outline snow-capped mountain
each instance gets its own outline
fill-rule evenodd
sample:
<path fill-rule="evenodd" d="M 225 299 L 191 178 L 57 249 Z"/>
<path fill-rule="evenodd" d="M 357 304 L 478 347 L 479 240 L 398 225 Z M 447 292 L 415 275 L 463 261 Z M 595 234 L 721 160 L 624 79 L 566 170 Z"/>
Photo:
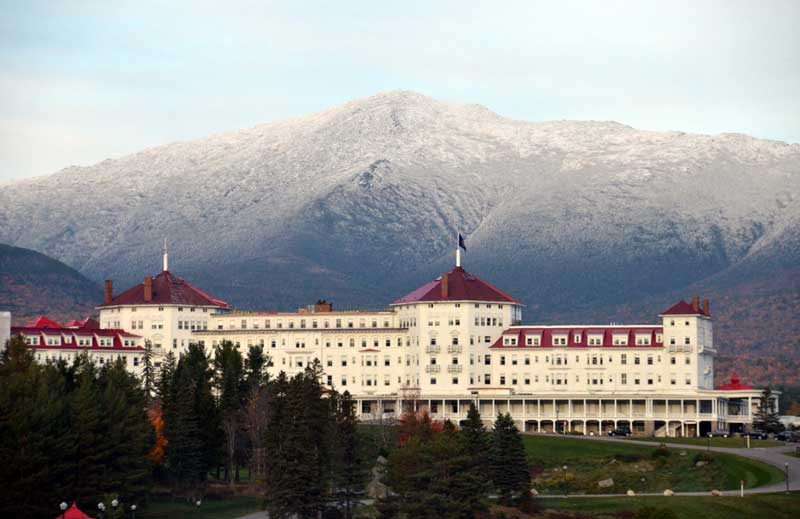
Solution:
<path fill-rule="evenodd" d="M 452 265 L 458 230 L 468 237 L 465 266 L 526 302 L 526 321 L 544 320 L 555 315 L 583 316 L 624 303 L 658 300 L 663 308 L 689 286 L 725 287 L 780 271 L 795 292 L 800 254 L 800 146 L 734 134 L 709 135 L 643 131 L 613 122 L 580 121 L 526 122 L 500 117 L 482 106 L 446 104 L 410 91 L 383 93 L 308 116 L 187 142 L 169 144 L 87 167 L 70 167 L 53 175 L 0 186 L 0 242 L 35 249 L 67 263 L 96 281 L 112 276 L 119 287 L 159 270 L 161 242 L 168 237 L 172 269 L 238 307 L 287 308 L 325 296 L 340 305 L 382 306 Z M 651 320 L 659 307 L 646 307 L 641 314 Z"/>

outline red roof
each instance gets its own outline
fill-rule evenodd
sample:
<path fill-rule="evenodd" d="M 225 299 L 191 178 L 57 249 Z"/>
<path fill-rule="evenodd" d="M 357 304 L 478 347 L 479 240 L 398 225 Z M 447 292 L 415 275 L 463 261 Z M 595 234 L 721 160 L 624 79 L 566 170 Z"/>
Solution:
<path fill-rule="evenodd" d="M 100 305 L 100 307 L 127 305 L 157 305 L 162 304 L 196 306 L 212 306 L 227 308 L 228 304 L 224 301 L 216 299 L 195 287 L 186 281 L 168 271 L 163 271 L 152 279 L 152 297 L 150 301 L 145 301 L 144 294 L 144 283 L 141 283 L 114 297 L 109 304 Z"/>
<path fill-rule="evenodd" d="M 91 517 L 76 507 L 78 506 L 74 503 L 62 514 L 58 515 L 56 519 L 92 519 Z"/>
<path fill-rule="evenodd" d="M 659 342 L 658 337 L 663 331 L 662 327 L 655 326 L 593 327 L 569 327 L 547 328 L 540 327 L 522 328 L 513 328 L 505 330 L 501 336 L 489 348 L 553 348 L 553 336 L 560 336 L 567 335 L 566 344 L 555 347 L 597 347 L 650 348 L 663 346 L 663 336 Z M 648 335 L 650 344 L 636 345 L 636 336 Z M 614 337 L 624 335 L 627 339 L 627 345 L 614 345 Z M 529 335 L 539 339 L 539 346 L 528 345 L 526 339 Z M 589 345 L 590 336 L 594 338 L 601 335 L 600 345 Z M 516 338 L 516 345 L 505 345 L 503 340 L 508 337 Z"/>
<path fill-rule="evenodd" d="M 663 315 L 699 315 L 710 316 L 706 314 L 702 306 L 698 306 L 698 309 L 693 308 L 692 304 L 688 303 L 682 299 L 680 301 L 665 311 L 660 314 Z"/>
<path fill-rule="evenodd" d="M 35 328 L 62 328 L 61 324 L 51 319 L 46 316 L 40 316 L 26 324 L 26 327 Z"/>
<path fill-rule="evenodd" d="M 88 318 L 81 321 L 74 321 L 70 323 L 84 323 L 79 327 L 65 327 L 50 319 L 45 316 L 41 316 L 26 326 L 10 328 L 12 335 L 22 335 L 26 337 L 39 336 L 39 345 L 28 345 L 32 349 L 42 349 L 79 350 L 88 349 L 104 351 L 123 350 L 143 350 L 143 346 L 123 346 L 123 338 L 131 338 L 138 339 L 142 337 L 127 332 L 121 329 L 101 329 L 98 322 Z M 48 345 L 46 337 L 63 336 L 60 345 Z M 98 337 L 112 337 L 112 346 L 100 346 Z M 91 337 L 92 345 L 79 345 L 76 337 Z"/>
<path fill-rule="evenodd" d="M 393 302 L 395 305 L 419 302 L 470 301 L 501 302 L 505 303 L 522 304 L 519 300 L 506 293 L 475 275 L 470 273 L 459 267 L 455 267 L 452 271 L 435 280 L 431 281 Z M 443 276 L 447 276 L 447 294 L 443 295 L 441 285 Z"/>
<path fill-rule="evenodd" d="M 731 378 L 730 383 L 722 385 L 716 388 L 719 390 L 752 390 L 753 386 L 751 385 L 741 384 L 738 376 L 734 375 Z"/>

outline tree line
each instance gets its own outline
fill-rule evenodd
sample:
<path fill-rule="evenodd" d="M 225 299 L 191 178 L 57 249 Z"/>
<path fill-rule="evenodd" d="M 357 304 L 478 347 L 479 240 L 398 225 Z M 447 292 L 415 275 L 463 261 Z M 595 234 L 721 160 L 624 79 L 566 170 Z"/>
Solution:
<path fill-rule="evenodd" d="M 140 380 L 129 372 L 121 361 L 97 366 L 84 354 L 70 364 L 63 362 L 38 364 L 20 336 L 8 341 L 0 359 L 0 485 L 0 509 L 6 517 L 29 518 L 55 516 L 61 502 L 97 503 L 107 495 L 125 496 L 126 502 L 135 503 L 143 499 L 150 486 L 153 463 L 148 456 L 155 436 L 146 412 L 146 397 Z"/>
<path fill-rule="evenodd" d="M 400 423 L 402 445 L 393 451 L 388 460 L 388 484 L 391 492 L 376 504 L 382 519 L 394 519 L 405 517 L 440 519 L 440 518 L 469 519 L 486 515 L 490 502 L 516 506 L 527 512 L 535 511 L 535 503 L 532 498 L 530 472 L 521 435 L 509 414 L 498 415 L 491 432 L 487 431 L 476 406 L 471 403 L 466 420 L 461 423 L 460 430 L 449 420 L 442 423 L 432 422 L 428 414 L 405 413 Z"/>

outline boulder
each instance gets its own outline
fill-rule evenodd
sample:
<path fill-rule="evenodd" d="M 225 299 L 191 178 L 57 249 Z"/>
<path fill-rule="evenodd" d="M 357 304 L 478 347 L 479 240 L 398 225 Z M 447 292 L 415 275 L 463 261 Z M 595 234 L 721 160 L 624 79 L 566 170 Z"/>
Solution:
<path fill-rule="evenodd" d="M 714 496 L 722 496 L 722 492 L 718 490 L 715 489 L 711 491 L 711 495 Z"/>
<path fill-rule="evenodd" d="M 606 488 L 614 486 L 614 482 L 613 478 L 609 478 L 602 480 L 598 481 L 598 487 L 602 488 Z"/>
<path fill-rule="evenodd" d="M 680 451 L 679 455 L 682 456 L 686 456 L 687 454 L 687 452 L 685 451 Z"/>
<path fill-rule="evenodd" d="M 385 499 L 388 495 L 388 487 L 384 484 L 376 480 L 372 480 L 367 486 L 367 495 L 374 499 Z"/>
<path fill-rule="evenodd" d="M 663 493 L 664 496 L 673 496 L 674 494 L 674 492 L 670 489 L 665 489 Z"/>
<path fill-rule="evenodd" d="M 385 457 L 381 456 L 377 456 L 379 457 L 376 460 L 376 464 L 385 466 L 386 464 L 387 466 L 388 461 Z"/>
<path fill-rule="evenodd" d="M 626 494 L 628 495 L 626 496 L 635 496 L 635 492 L 631 489 L 629 489 Z"/>
<path fill-rule="evenodd" d="M 699 468 L 700 467 L 707 465 L 709 463 L 706 461 L 704 461 L 700 460 L 702 461 L 697 461 L 695 464 L 695 466 Z"/>
<path fill-rule="evenodd" d="M 531 494 L 531 496 L 536 497 L 539 495 L 538 491 L 534 488 L 532 488 L 530 492 Z"/>

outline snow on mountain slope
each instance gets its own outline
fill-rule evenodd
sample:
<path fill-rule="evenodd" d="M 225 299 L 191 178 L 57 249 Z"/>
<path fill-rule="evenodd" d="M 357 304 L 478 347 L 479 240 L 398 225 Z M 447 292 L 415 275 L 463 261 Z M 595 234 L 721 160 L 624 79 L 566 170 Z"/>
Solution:
<path fill-rule="evenodd" d="M 412 92 L 389 92 L 342 105 L 317 114 L 187 142 L 170 144 L 88 167 L 70 167 L 50 176 L 0 186 L 0 242 L 31 248 L 62 260 L 95 280 L 113 276 L 118 283 L 132 283 L 158 268 L 160 241 L 168 236 L 175 269 L 237 306 L 286 307 L 326 296 L 344 304 L 378 306 L 434 276 L 453 261 L 454 237 L 458 229 L 469 237 L 465 265 L 526 301 L 530 319 L 545 318 L 555 310 L 579 312 L 669 293 L 740 268 L 759 276 L 760 265 L 800 263 L 800 146 L 730 134 L 712 136 L 638 130 L 613 122 L 527 122 L 505 119 L 480 106 L 446 104 Z"/>

